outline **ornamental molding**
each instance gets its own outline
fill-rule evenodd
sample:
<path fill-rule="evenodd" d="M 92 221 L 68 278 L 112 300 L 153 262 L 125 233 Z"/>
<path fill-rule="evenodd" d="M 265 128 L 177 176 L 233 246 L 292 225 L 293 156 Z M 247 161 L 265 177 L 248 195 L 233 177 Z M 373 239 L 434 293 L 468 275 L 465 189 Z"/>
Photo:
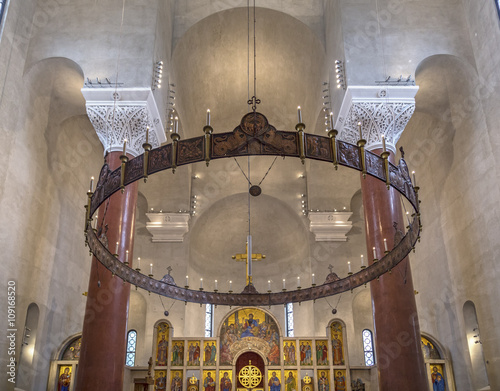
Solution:
<path fill-rule="evenodd" d="M 347 233 L 352 229 L 352 222 L 348 220 L 352 216 L 352 212 L 309 212 L 308 217 L 310 221 L 309 227 L 310 231 L 315 235 L 315 241 L 347 241 Z"/>
<path fill-rule="evenodd" d="M 146 213 L 146 215 L 150 221 L 146 223 L 146 227 L 152 236 L 152 242 L 183 242 L 184 235 L 188 232 L 189 228 L 190 213 L 165 213 L 161 212 L 159 213 Z"/>
<path fill-rule="evenodd" d="M 415 109 L 415 96 L 419 88 L 418 86 L 348 86 L 335 127 L 340 132 L 336 138 L 355 145 L 359 139 L 358 122 L 362 122 L 362 136 L 367 142 L 365 149 L 369 150 L 382 149 L 382 143 L 381 135 L 385 136 L 387 149 L 396 152 L 396 145 Z"/>
<path fill-rule="evenodd" d="M 149 142 L 153 148 L 157 148 L 163 143 L 167 141 L 156 102 L 151 89 L 131 88 L 106 89 L 82 88 L 82 93 L 86 101 L 87 114 L 104 148 L 104 153 L 123 150 L 123 140 L 127 139 L 127 152 L 135 157 L 144 152 L 143 145 L 146 141 L 146 128 L 150 127 Z"/>

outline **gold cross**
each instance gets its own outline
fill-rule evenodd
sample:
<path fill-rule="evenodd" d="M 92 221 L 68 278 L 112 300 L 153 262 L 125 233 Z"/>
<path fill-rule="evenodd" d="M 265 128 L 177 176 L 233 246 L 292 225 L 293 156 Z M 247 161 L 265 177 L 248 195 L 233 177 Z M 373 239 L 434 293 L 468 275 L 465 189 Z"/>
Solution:
<path fill-rule="evenodd" d="M 248 248 L 248 244 L 247 242 L 246 247 L 247 252 L 245 253 L 237 254 L 232 256 L 232 259 L 237 261 L 248 263 L 247 256 Z M 266 255 L 265 255 L 258 253 L 257 254 L 253 253 L 252 254 L 252 262 L 255 261 L 261 261 L 261 260 L 266 258 Z M 248 271 L 247 269 L 246 282 L 247 286 L 248 284 L 253 283 L 252 282 L 248 275 Z"/>

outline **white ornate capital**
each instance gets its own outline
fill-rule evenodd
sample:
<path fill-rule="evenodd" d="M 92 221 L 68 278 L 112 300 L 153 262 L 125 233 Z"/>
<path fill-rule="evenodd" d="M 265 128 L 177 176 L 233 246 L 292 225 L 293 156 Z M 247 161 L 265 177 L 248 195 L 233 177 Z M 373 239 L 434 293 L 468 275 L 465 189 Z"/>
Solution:
<path fill-rule="evenodd" d="M 362 137 L 367 140 L 366 149 L 371 150 L 382 148 L 382 134 L 386 139 L 386 145 L 389 150 L 396 153 L 396 145 L 415 109 L 415 96 L 418 90 L 419 86 L 348 86 L 335 127 L 339 131 L 338 139 L 354 144 L 359 140 L 358 122 L 362 122 Z"/>
<path fill-rule="evenodd" d="M 123 150 L 123 140 L 127 139 L 127 153 L 137 157 L 145 151 L 142 146 L 146 140 L 146 128 L 150 127 L 149 142 L 153 148 L 159 147 L 166 139 L 160 115 L 151 88 L 82 88 L 82 93 L 86 101 L 87 114 L 104 148 L 104 153 Z"/>
<path fill-rule="evenodd" d="M 309 212 L 308 217 L 310 221 L 309 227 L 311 232 L 314 233 L 316 241 L 347 241 L 346 234 L 352 229 L 352 223 L 349 219 L 353 212 Z"/>
<path fill-rule="evenodd" d="M 190 217 L 190 213 L 165 213 L 162 212 L 158 213 L 146 213 L 146 215 L 151 221 L 146 223 L 146 227 L 153 237 L 151 242 L 182 242 L 184 235 L 188 232 L 189 228 L 188 224 Z"/>

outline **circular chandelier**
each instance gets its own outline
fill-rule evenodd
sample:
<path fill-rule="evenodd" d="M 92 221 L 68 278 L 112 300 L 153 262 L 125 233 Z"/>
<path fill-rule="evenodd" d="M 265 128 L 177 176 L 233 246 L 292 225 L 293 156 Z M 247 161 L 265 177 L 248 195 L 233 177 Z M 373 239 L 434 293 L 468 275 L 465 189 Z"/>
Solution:
<path fill-rule="evenodd" d="M 281 131 L 270 125 L 266 117 L 254 110 L 243 117 L 239 125 L 231 132 L 214 134 L 208 120 L 204 130 L 204 136 L 181 140 L 177 133 L 172 133 L 172 143 L 153 149 L 148 142 L 143 144 L 144 154 L 129 160 L 125 155 L 121 156 L 122 165 L 112 172 L 106 163 L 101 170 L 95 192 L 88 191 L 88 203 L 86 207 L 86 243 L 97 260 L 115 275 L 127 282 L 145 290 L 170 298 L 187 302 L 235 306 L 266 306 L 314 300 L 348 291 L 365 284 L 390 271 L 410 253 L 419 239 L 421 227 L 418 194 L 418 188 L 412 184 L 406 163 L 402 157 L 397 167 L 388 161 L 389 153 L 384 151 L 380 156 L 364 149 L 365 140 L 361 139 L 355 145 L 336 139 L 337 130 L 329 130 L 328 137 L 305 133 L 299 110 L 299 122 L 296 126 L 296 132 Z M 386 183 L 388 189 L 395 188 L 414 207 L 413 220 L 409 223 L 406 234 L 396 231 L 394 248 L 379 259 L 374 259 L 371 265 L 341 279 L 332 271 L 321 285 L 314 284 L 308 288 L 277 292 L 259 293 L 250 282 L 241 293 L 195 290 L 176 285 L 172 277 L 155 280 L 152 275 L 146 275 L 122 262 L 98 239 L 96 230 L 92 228 L 92 218 L 98 207 L 115 193 L 129 184 L 158 172 L 169 169 L 175 170 L 178 166 L 206 161 L 207 167 L 211 160 L 252 155 L 279 156 L 300 158 L 303 164 L 306 158 L 333 164 L 336 170 L 339 165 L 360 171 L 364 176 L 369 175 Z"/>

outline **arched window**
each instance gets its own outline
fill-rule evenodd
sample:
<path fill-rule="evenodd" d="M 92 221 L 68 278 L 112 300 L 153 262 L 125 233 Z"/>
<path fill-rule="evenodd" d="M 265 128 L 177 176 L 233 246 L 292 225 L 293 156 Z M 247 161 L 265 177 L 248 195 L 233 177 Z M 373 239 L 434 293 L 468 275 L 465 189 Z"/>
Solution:
<path fill-rule="evenodd" d="M 135 364 L 136 349 L 137 339 L 137 334 L 136 330 L 130 330 L 127 335 L 127 345 L 126 360 L 125 364 L 128 366 L 134 366 Z"/>
<path fill-rule="evenodd" d="M 3 16 L 5 12 L 4 13 L 6 6 L 7 0 L 0 0 L 0 22 L 3 22 Z"/>
<path fill-rule="evenodd" d="M 370 329 L 364 329 L 362 333 L 363 344 L 364 358 L 366 367 L 367 366 L 373 366 L 375 363 L 375 358 L 373 346 L 373 335 Z"/>
<path fill-rule="evenodd" d="M 206 304 L 205 329 L 205 337 L 213 337 L 213 317 L 214 305 L 212 304 Z"/>
<path fill-rule="evenodd" d="M 293 303 L 288 303 L 285 305 L 285 309 L 286 329 L 286 333 L 287 337 L 294 337 L 294 329 L 293 308 Z"/>
<path fill-rule="evenodd" d="M 500 0 L 494 0 L 495 2 L 495 4 L 499 18 L 500 18 Z"/>

